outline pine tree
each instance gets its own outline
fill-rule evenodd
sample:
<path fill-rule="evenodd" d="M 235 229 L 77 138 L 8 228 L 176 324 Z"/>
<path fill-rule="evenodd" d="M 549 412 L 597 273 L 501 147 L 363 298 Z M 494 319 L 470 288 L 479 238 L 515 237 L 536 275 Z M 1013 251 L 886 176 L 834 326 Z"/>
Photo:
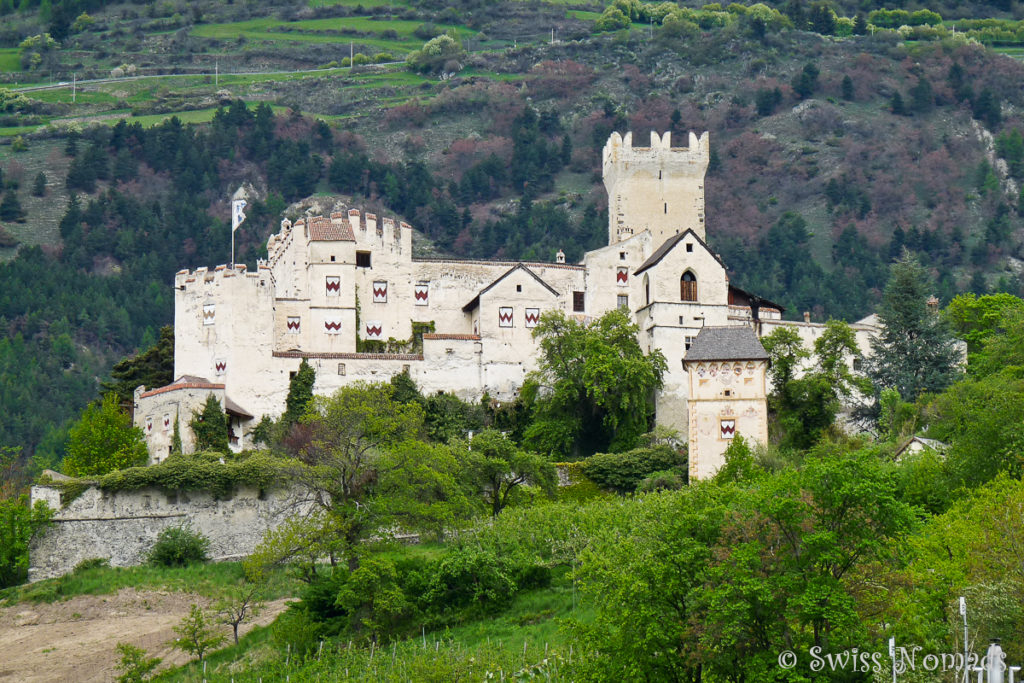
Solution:
<path fill-rule="evenodd" d="M 899 91 L 895 91 L 890 101 L 890 109 L 892 114 L 901 116 L 906 114 L 903 98 Z"/>
<path fill-rule="evenodd" d="M 845 75 L 841 83 L 841 95 L 844 100 L 853 101 L 855 97 L 854 85 L 852 79 L 849 75 Z"/>
<path fill-rule="evenodd" d="M 868 32 L 868 23 L 864 14 L 859 12 L 854 19 L 853 32 L 854 35 L 866 35 Z"/>
<path fill-rule="evenodd" d="M 291 379 L 289 385 L 289 390 L 286 400 L 286 410 L 281 420 L 286 426 L 296 423 L 304 414 L 313 395 L 313 388 L 315 381 L 315 370 L 308 364 L 307 360 L 303 359 L 298 370 Z"/>
<path fill-rule="evenodd" d="M 23 220 L 24 216 L 24 212 L 14 190 L 9 188 L 4 194 L 2 201 L 0 201 L 0 221 L 13 222 L 19 222 Z"/>
<path fill-rule="evenodd" d="M 44 172 L 40 171 L 35 178 L 32 190 L 31 191 L 33 196 L 42 197 L 46 195 L 46 188 L 47 178 Z"/>
<path fill-rule="evenodd" d="M 958 364 L 960 355 L 951 332 L 944 318 L 929 307 L 932 285 L 925 269 L 912 254 L 905 252 L 902 258 L 893 264 L 878 313 L 882 331 L 872 341 L 872 357 L 868 364 L 868 373 L 878 393 L 887 388 L 896 389 L 904 401 L 913 402 L 923 393 L 940 391 L 951 383 L 959 372 Z"/>
<path fill-rule="evenodd" d="M 183 449 L 179 425 L 180 421 L 180 414 L 176 412 L 174 423 L 171 446 L 171 455 L 179 455 L 183 453 Z"/>

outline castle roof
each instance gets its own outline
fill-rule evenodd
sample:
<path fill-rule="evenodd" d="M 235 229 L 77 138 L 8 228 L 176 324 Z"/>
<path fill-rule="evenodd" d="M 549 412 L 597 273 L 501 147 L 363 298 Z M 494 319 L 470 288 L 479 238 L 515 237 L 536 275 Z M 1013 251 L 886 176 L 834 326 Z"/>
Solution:
<path fill-rule="evenodd" d="M 658 263 L 686 236 L 691 235 L 708 253 L 712 255 L 723 268 L 727 268 L 725 264 L 719 256 L 691 229 L 687 229 L 686 231 L 676 234 L 665 241 L 633 274 L 638 275 L 644 271 L 654 266 Z"/>
<path fill-rule="evenodd" d="M 745 325 L 741 326 L 714 326 L 702 328 L 685 354 L 684 361 L 767 360 L 769 357 L 753 329 Z"/>
<path fill-rule="evenodd" d="M 307 218 L 307 227 L 310 241 L 355 241 L 354 237 L 350 224 L 346 221 L 338 221 L 336 222 L 322 216 Z"/>
<path fill-rule="evenodd" d="M 497 278 L 490 284 L 484 288 L 468 303 L 463 308 L 463 312 L 469 312 L 475 309 L 479 304 L 480 297 L 493 288 L 504 279 L 516 271 L 521 269 L 530 275 L 553 295 L 557 297 L 559 293 L 532 270 L 522 263 L 518 263 Z"/>

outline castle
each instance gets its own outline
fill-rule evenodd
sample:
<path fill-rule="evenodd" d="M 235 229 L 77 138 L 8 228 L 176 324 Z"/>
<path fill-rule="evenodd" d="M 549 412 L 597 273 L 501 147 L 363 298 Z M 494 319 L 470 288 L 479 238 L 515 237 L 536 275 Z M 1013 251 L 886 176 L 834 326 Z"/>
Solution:
<path fill-rule="evenodd" d="M 514 400 L 528 372 L 536 368 L 538 347 L 531 334 L 542 313 L 556 309 L 585 322 L 617 307 L 626 309 L 639 327 L 639 344 L 647 352 L 659 349 L 669 361 L 663 387 L 656 397 L 657 422 L 689 435 L 691 476 L 707 476 L 717 469 L 724 448 L 735 433 L 767 439 L 766 385 L 767 357 L 756 338 L 781 325 L 794 325 L 808 345 L 823 328 L 822 324 L 782 322 L 782 307 L 730 285 L 723 260 L 707 246 L 705 231 L 704 179 L 709 159 L 709 134 L 689 134 L 687 147 L 672 147 L 670 133 L 652 133 L 649 147 L 633 146 L 632 134 L 612 134 L 603 151 L 603 176 L 609 202 L 608 245 L 586 253 L 580 264 L 567 264 L 561 251 L 550 263 L 412 257 L 412 226 L 357 210 L 282 222 L 280 232 L 268 238 L 268 258 L 251 273 L 242 265 L 179 271 L 175 277 L 175 382 L 165 387 L 135 390 L 135 422 L 145 433 L 153 462 L 168 455 L 176 420 L 186 452 L 192 447 L 188 421 L 212 392 L 229 413 L 232 448 L 250 447 L 249 433 L 262 416 L 282 414 L 290 378 L 304 358 L 316 368 L 315 392 L 325 395 L 354 380 L 383 381 L 407 371 L 425 393 L 448 391 L 468 400 Z M 854 324 L 862 350 L 874 326 Z M 394 353 L 395 340 L 409 340 L 403 353 Z M 700 357 L 686 358 L 692 346 Z"/>

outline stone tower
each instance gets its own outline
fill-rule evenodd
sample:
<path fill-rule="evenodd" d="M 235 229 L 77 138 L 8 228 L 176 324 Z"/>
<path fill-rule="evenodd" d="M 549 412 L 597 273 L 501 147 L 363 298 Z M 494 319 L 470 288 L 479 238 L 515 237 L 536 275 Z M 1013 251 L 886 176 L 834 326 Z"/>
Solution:
<path fill-rule="evenodd" d="M 688 148 L 672 148 L 669 131 L 660 136 L 652 130 L 650 147 L 633 147 L 631 133 L 627 133 L 624 138 L 614 131 L 603 149 L 603 177 L 609 200 L 609 244 L 613 245 L 649 229 L 656 247 L 675 234 L 692 229 L 702 240 L 706 239 L 704 217 L 704 179 L 709 161 L 709 135 L 706 131 L 699 137 L 690 131 Z"/>

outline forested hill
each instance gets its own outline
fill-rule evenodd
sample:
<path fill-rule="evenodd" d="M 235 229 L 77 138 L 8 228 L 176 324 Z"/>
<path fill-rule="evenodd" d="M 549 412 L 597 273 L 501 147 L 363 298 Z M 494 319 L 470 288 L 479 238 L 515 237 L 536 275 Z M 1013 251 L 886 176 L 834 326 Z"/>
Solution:
<path fill-rule="evenodd" d="M 632 30 L 594 33 L 594 19 L 565 18 L 576 39 L 467 51 L 494 38 L 454 30 L 452 53 L 435 63 L 414 52 L 409 65 L 340 69 L 306 78 L 196 80 L 146 91 L 145 81 L 98 84 L 78 91 L 75 106 L 95 113 L 109 98 L 148 115 L 124 122 L 39 123 L 71 112 L 70 91 L 1 94 L 18 138 L 0 150 L 4 186 L 1 237 L 18 255 L 0 269 L 0 443 L 49 457 L 60 451 L 63 425 L 93 397 L 114 360 L 156 341 L 160 327 L 172 321 L 171 277 L 178 268 L 225 263 L 229 253 L 228 200 L 239 184 L 252 183 L 258 193 L 238 238 L 239 258 L 252 264 L 289 205 L 319 192 L 343 195 L 352 203 L 403 217 L 427 236 L 430 248 L 461 256 L 551 259 L 559 247 L 573 260 L 606 240 L 606 201 L 600 179 L 600 151 L 610 132 L 631 130 L 642 145 L 648 130 L 711 131 L 712 160 L 706 184 L 708 237 L 730 267 L 733 283 L 784 304 L 794 316 L 858 318 L 874 310 L 891 258 L 907 247 L 932 267 L 944 302 L 960 291 L 1020 290 L 1020 180 L 1024 178 L 1024 70 L 1017 61 L 956 38 L 907 43 L 896 30 L 839 38 L 794 28 L 787 16 L 771 9 L 766 22 L 732 6 Z M 431 19 L 467 28 L 475 9 L 438 9 L 426 4 L 408 6 L 404 27 Z M 210 26 L 194 18 L 188 48 L 204 54 L 227 45 L 199 35 Z M 159 118 L 180 108 L 190 114 L 202 105 L 210 111 L 197 126 Z M 521 23 L 533 5 L 497 3 Z M 241 52 L 258 46 L 253 39 L 232 46 Z M 537 16 L 568 15 L 544 5 Z"/>

